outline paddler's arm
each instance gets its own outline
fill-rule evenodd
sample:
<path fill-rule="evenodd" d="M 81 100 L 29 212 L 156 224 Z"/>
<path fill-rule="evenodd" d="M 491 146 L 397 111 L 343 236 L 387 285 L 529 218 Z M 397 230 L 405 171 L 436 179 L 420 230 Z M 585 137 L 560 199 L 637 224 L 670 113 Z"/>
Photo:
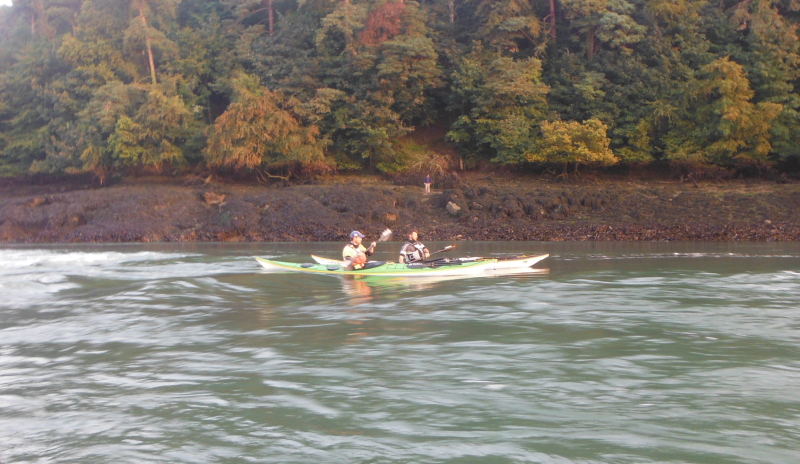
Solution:
<path fill-rule="evenodd" d="M 365 254 L 368 256 L 372 255 L 377 244 L 376 242 L 372 242 L 370 245 L 370 247 L 366 250 Z"/>

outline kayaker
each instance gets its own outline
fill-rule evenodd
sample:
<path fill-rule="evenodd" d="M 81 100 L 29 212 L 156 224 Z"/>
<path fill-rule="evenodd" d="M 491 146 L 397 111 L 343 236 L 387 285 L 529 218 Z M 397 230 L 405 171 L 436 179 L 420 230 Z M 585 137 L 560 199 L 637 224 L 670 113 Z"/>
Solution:
<path fill-rule="evenodd" d="M 408 235 L 408 240 L 403 245 L 400 250 L 399 263 L 410 263 L 426 259 L 430 257 L 430 252 L 425 245 L 418 241 L 418 232 L 415 230 L 411 230 Z"/>
<path fill-rule="evenodd" d="M 351 267 L 353 269 L 362 269 L 367 262 L 367 257 L 372 255 L 377 244 L 376 242 L 372 242 L 369 248 L 365 248 L 362 244 L 362 240 L 366 237 L 358 231 L 353 231 L 349 234 L 350 242 L 343 249 L 342 253 L 343 259 L 346 263 L 347 267 Z"/>

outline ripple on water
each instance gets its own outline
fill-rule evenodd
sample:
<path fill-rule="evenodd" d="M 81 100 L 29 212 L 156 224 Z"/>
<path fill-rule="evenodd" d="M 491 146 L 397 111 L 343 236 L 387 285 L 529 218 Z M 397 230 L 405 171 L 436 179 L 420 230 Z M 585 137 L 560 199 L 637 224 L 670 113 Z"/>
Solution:
<path fill-rule="evenodd" d="M 795 464 L 800 428 L 800 313 L 798 251 L 755 247 L 735 252 L 686 250 L 686 245 L 657 244 L 652 253 L 639 249 L 593 252 L 567 248 L 553 255 L 550 274 L 516 279 L 469 279 L 420 284 L 352 282 L 336 278 L 299 279 L 296 275 L 260 273 L 244 248 L 236 253 L 167 251 L 3 250 L 0 260 L 0 461 L 9 462 L 317 463 L 388 462 L 586 463 L 701 462 Z"/>

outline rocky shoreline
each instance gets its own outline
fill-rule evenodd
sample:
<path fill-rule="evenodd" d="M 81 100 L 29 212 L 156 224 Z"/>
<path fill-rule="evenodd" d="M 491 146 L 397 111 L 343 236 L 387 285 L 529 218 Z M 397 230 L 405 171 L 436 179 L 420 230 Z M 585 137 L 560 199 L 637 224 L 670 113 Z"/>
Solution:
<path fill-rule="evenodd" d="M 418 228 L 424 240 L 637 241 L 800 241 L 800 183 L 780 183 L 764 180 L 729 180 L 688 184 L 671 179 L 589 178 L 562 180 L 555 178 L 474 174 L 470 177 L 451 177 L 443 187 L 426 196 L 422 186 L 395 185 L 378 178 L 335 176 L 304 185 L 264 185 L 207 181 L 197 178 L 149 178 L 128 180 L 112 187 L 90 188 L 54 183 L 35 185 L 13 182 L 0 185 L 0 243 L 55 243 L 221 241 L 344 241 L 352 228 L 376 236 L 387 226 L 402 236 L 409 227 Z"/>

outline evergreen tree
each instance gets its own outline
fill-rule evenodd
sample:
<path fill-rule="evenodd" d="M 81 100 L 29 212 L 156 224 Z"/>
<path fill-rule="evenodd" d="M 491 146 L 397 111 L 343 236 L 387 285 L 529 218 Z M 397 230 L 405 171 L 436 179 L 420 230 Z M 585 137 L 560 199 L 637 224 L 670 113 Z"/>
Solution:
<path fill-rule="evenodd" d="M 294 102 L 286 101 L 277 93 L 273 93 L 259 84 L 256 78 L 243 74 L 234 80 L 235 95 L 233 103 L 216 121 L 210 130 L 208 145 L 204 152 L 208 163 L 215 166 L 227 166 L 239 169 L 259 169 L 287 163 L 310 163 L 322 159 L 324 145 L 319 138 L 318 128 L 313 125 L 304 125 L 300 117 L 291 111 L 291 106 Z"/>
<path fill-rule="evenodd" d="M 563 173 L 567 174 L 569 165 L 573 163 L 576 172 L 579 165 L 595 165 L 606 166 L 614 164 L 619 160 L 613 154 L 609 146 L 610 141 L 606 135 L 607 127 L 600 121 L 595 118 L 582 122 L 544 121 L 541 126 L 542 137 L 536 151 L 526 153 L 526 159 L 532 162 L 563 165 Z"/>
<path fill-rule="evenodd" d="M 545 97 L 549 88 L 540 79 L 541 63 L 535 58 L 516 60 L 476 48 L 476 52 L 458 62 L 458 69 L 453 75 L 451 111 L 459 115 L 447 137 L 468 151 L 468 159 L 474 161 L 485 156 L 498 163 L 514 163 L 525 161 L 525 154 L 531 151 L 536 144 L 538 125 L 545 119 L 547 106 Z"/>
<path fill-rule="evenodd" d="M 341 168 L 396 170 L 409 162 L 398 141 L 421 125 L 442 123 L 469 161 L 509 164 L 567 157 L 567 153 L 606 153 L 604 142 L 621 162 L 636 163 L 665 160 L 732 165 L 769 163 L 800 157 L 797 140 L 800 136 L 800 41 L 797 34 L 799 3 L 791 0 L 427 0 L 20 0 L 0 9 L 0 175 L 94 172 L 101 180 L 128 169 L 159 169 L 207 162 L 232 169 L 258 169 L 279 164 L 335 158 Z M 596 144 L 558 152 L 553 141 L 581 138 Z M 249 134 L 244 124 L 259 128 L 260 134 Z M 587 157 L 569 164 L 595 164 Z M 221 152 L 203 151 L 207 142 Z"/>

